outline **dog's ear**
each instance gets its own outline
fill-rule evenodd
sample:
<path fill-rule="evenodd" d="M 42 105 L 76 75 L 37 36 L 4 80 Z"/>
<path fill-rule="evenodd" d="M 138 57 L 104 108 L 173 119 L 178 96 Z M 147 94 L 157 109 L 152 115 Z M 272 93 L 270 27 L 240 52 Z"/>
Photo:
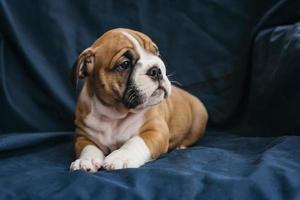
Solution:
<path fill-rule="evenodd" d="M 76 89 L 77 85 L 78 79 L 82 79 L 86 77 L 91 75 L 93 71 L 95 62 L 95 55 L 94 51 L 90 48 L 88 48 L 82 52 L 77 59 L 74 65 L 73 65 L 71 78 L 72 80 L 73 85 Z"/>

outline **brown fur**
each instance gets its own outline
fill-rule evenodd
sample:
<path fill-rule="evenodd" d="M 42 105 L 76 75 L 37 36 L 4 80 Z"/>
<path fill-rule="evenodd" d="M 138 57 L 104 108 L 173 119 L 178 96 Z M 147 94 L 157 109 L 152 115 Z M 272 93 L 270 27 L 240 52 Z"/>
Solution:
<path fill-rule="evenodd" d="M 81 152 L 85 146 L 89 145 L 93 145 L 95 146 L 97 145 L 86 137 L 82 135 L 76 135 L 75 138 L 75 153 L 76 157 L 79 157 Z"/>
<path fill-rule="evenodd" d="M 128 50 L 132 51 L 135 61 L 139 58 L 134 51 L 133 44 L 122 35 L 119 31 L 124 31 L 128 32 L 135 37 L 142 47 L 155 55 L 159 55 L 158 48 L 149 37 L 139 32 L 126 29 L 115 29 L 106 33 L 93 43 L 91 47 L 84 51 L 79 57 L 74 68 L 75 77 L 74 79 L 86 77 L 84 87 L 90 97 L 95 94 L 104 105 L 116 108 L 119 112 L 128 112 L 120 102 L 123 94 L 128 76 L 128 74 L 113 74 L 111 71 L 115 65 L 122 61 L 122 54 Z M 139 134 L 143 139 L 149 148 L 153 158 L 155 158 L 173 148 L 180 146 L 189 146 L 199 139 L 204 133 L 208 117 L 206 109 L 203 105 L 197 98 L 182 90 L 173 86 L 171 96 L 164 100 L 159 104 L 150 108 L 145 114 L 145 120 Z M 82 149 L 87 145 L 96 145 L 86 137 L 81 127 L 85 126 L 83 119 L 91 112 L 91 108 L 89 104 L 82 99 L 78 99 L 75 124 L 76 124 L 75 152 L 78 158 Z"/>
<path fill-rule="evenodd" d="M 202 103 L 197 98 L 182 90 L 173 86 L 172 89 L 172 94 L 165 100 L 159 104 L 153 107 L 147 112 L 145 117 L 146 121 L 140 131 L 140 135 L 150 149 L 153 158 L 157 158 L 161 154 L 167 152 L 167 151 L 176 147 L 186 147 L 191 145 L 197 141 L 204 133 L 206 126 L 208 115 L 206 110 Z"/>

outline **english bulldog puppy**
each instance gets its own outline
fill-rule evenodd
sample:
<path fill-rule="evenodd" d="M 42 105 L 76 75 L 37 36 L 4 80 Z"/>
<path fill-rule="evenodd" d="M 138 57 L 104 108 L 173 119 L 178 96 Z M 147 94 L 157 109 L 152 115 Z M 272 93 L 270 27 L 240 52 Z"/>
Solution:
<path fill-rule="evenodd" d="M 204 133 L 208 117 L 207 111 L 199 99 L 181 89 L 171 85 L 166 74 L 166 67 L 160 57 L 158 47 L 149 37 L 142 33 L 132 30 L 120 28 L 108 31 L 98 39 L 88 48 L 80 54 L 73 69 L 75 83 L 78 78 L 85 79 L 81 92 L 78 98 L 75 123 L 76 127 L 75 142 L 75 153 L 77 158 L 70 166 L 70 170 L 82 170 L 95 172 L 102 168 L 108 170 L 127 168 L 136 168 L 170 150 L 177 147 L 184 148 L 196 142 Z"/>

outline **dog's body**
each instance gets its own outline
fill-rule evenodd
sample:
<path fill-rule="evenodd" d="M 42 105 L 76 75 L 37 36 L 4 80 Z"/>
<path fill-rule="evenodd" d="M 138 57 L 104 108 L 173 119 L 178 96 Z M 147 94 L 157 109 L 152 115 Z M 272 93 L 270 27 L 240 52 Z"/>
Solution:
<path fill-rule="evenodd" d="M 71 170 L 81 169 L 94 172 L 102 167 L 106 169 L 117 169 L 131 167 L 138 167 L 150 160 L 155 158 L 173 148 L 189 146 L 195 142 L 203 135 L 207 121 L 207 111 L 201 102 L 195 97 L 182 90 L 171 85 L 166 75 L 166 69 L 160 58 L 157 46 L 145 34 L 127 29 L 115 29 L 106 33 L 101 37 L 89 48 L 80 55 L 74 68 L 75 77 L 86 78 L 82 91 L 78 99 L 75 122 L 76 126 L 75 151 L 78 159 L 71 164 Z"/>

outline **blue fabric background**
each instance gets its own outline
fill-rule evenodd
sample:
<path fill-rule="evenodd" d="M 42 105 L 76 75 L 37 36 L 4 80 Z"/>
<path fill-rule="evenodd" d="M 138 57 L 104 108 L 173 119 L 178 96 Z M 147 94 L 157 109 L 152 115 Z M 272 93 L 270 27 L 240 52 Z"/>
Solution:
<path fill-rule="evenodd" d="M 300 57 L 300 0 L 241 0 L 165 1 L 153 0 L 125 1 L 103 0 L 99 1 L 59 0 L 50 1 L 34 0 L 21 1 L 13 0 L 1 0 L 0 6 L 0 199 L 181 199 L 300 199 L 300 98 L 299 69 Z M 158 45 L 172 79 L 180 82 L 184 88 L 200 98 L 205 103 L 210 115 L 209 127 L 205 137 L 194 146 L 185 150 L 175 150 L 155 161 L 150 162 L 138 169 L 130 169 L 107 172 L 103 170 L 93 175 L 82 171 L 68 172 L 69 165 L 74 158 L 72 145 L 73 131 L 73 117 L 76 99 L 76 93 L 72 88 L 69 77 L 71 67 L 79 53 L 106 31 L 117 27 L 132 28 L 148 34 Z"/>

